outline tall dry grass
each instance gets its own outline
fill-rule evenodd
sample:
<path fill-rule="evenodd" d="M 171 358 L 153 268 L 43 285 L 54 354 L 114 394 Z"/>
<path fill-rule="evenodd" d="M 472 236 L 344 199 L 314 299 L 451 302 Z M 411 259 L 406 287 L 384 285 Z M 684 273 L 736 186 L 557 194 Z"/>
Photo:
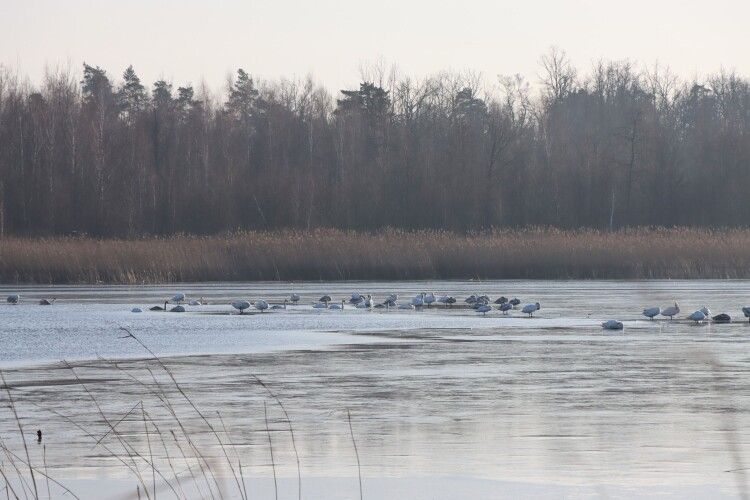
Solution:
<path fill-rule="evenodd" d="M 460 236 L 451 232 L 385 230 L 377 233 L 362 233 L 334 230 L 259 232 L 236 233 L 204 237 L 183 235 L 166 238 L 124 239 L 52 238 L 0 238 L 0 280 L 4 283 L 121 283 L 125 284 L 210 281 L 301 280 L 367 280 L 547 278 L 558 279 L 750 278 L 750 230 L 710 230 L 686 228 L 653 228 L 603 232 L 591 230 L 566 231 L 550 229 L 494 231 Z"/>

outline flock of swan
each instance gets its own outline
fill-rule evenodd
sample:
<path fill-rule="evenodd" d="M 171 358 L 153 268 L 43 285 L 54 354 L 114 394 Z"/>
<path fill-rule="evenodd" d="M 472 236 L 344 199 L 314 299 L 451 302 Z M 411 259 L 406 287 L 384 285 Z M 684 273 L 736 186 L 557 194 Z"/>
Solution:
<path fill-rule="evenodd" d="M 335 300 L 329 295 L 324 295 L 310 305 L 317 310 L 342 310 L 347 307 L 359 309 L 378 309 L 419 310 L 441 305 L 445 308 L 452 308 L 458 301 L 454 296 L 448 295 L 437 296 L 431 292 L 422 292 L 412 297 L 400 298 L 396 293 L 388 294 L 382 302 L 376 302 L 370 294 L 352 293 L 348 299 Z M 513 310 L 518 310 L 521 303 L 521 299 L 501 296 L 493 301 L 489 296 L 473 294 L 463 300 L 464 305 L 479 314 L 485 315 L 495 309 L 506 315 Z M 293 293 L 280 304 L 270 304 L 267 300 L 259 299 L 254 301 L 242 300 L 234 300 L 229 304 L 241 314 L 252 307 L 261 312 L 268 310 L 286 310 L 288 303 L 297 307 L 302 297 L 297 293 Z M 149 311 L 187 312 L 184 303 L 194 306 L 208 304 L 203 298 L 187 300 L 185 293 L 177 293 L 160 305 L 152 306 Z M 714 323 L 730 323 L 732 320 L 730 314 L 722 313 L 712 316 L 708 307 L 702 307 L 686 316 L 686 319 L 698 323 L 710 321 Z M 679 305 L 676 301 L 674 304 L 663 308 L 656 306 L 643 309 L 642 315 L 652 320 L 659 316 L 673 320 L 681 312 Z M 531 318 L 535 312 L 541 309 L 539 301 L 521 306 L 519 311 Z M 625 325 L 620 321 L 613 319 L 601 323 L 602 328 L 609 330 L 623 330 Z M 19 304 L 22 298 L 18 293 L 7 296 L 7 303 L 13 305 Z M 43 298 L 38 301 L 38 305 L 53 305 L 56 299 Z M 750 320 L 750 306 L 741 307 L 743 315 Z M 138 313 L 143 312 L 141 308 L 135 307 L 130 312 Z"/>

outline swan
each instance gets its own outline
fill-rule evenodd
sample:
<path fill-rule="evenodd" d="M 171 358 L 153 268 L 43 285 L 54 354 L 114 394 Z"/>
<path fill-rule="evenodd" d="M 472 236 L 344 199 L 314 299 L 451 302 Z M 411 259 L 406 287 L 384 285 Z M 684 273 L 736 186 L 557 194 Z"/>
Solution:
<path fill-rule="evenodd" d="M 724 313 L 722 313 L 715 316 L 713 316 L 712 320 L 716 323 L 729 323 L 731 322 L 731 318 L 728 314 Z"/>
<path fill-rule="evenodd" d="M 328 307 L 327 303 L 323 302 L 318 302 L 316 303 L 315 303 L 311 306 L 315 309 L 324 309 L 328 308 Z"/>
<path fill-rule="evenodd" d="M 742 307 L 742 311 L 745 317 L 747 317 L 749 320 L 750 322 L 750 306 L 745 306 L 747 307 Z"/>
<path fill-rule="evenodd" d="M 485 297 L 478 297 L 475 303 L 470 306 L 474 309 L 476 309 L 484 305 L 488 305 L 489 304 L 489 300 L 484 298 Z"/>
<path fill-rule="evenodd" d="M 132 314 L 133 313 L 141 313 L 142 311 L 142 309 L 138 307 L 135 307 L 131 309 Z"/>
<path fill-rule="evenodd" d="M 508 302 L 508 300 L 506 297 L 502 296 L 501 297 L 495 300 L 494 303 L 500 305 L 504 304 Z"/>
<path fill-rule="evenodd" d="M 643 310 L 642 315 L 649 318 L 653 320 L 655 316 L 657 316 L 662 313 L 662 312 L 661 308 L 657 306 L 658 307 L 651 307 L 644 309 Z"/>
<path fill-rule="evenodd" d="M 525 305 L 522 309 L 522 312 L 529 315 L 529 317 L 533 317 L 533 313 L 538 310 L 540 309 L 540 303 L 537 302 L 537 303 Z"/>
<path fill-rule="evenodd" d="M 366 308 L 372 308 L 373 306 L 373 300 L 371 295 L 369 293 L 364 301 L 364 304 Z"/>
<path fill-rule="evenodd" d="M 697 310 L 690 314 L 687 319 L 688 319 L 692 320 L 696 322 L 696 324 L 706 319 L 706 314 L 701 310 Z"/>
<path fill-rule="evenodd" d="M 171 299 L 171 301 L 178 304 L 183 301 L 185 300 L 185 294 L 183 293 L 178 293 L 174 295 L 173 295 Z"/>
<path fill-rule="evenodd" d="M 397 305 L 396 300 L 391 297 L 393 296 L 389 296 L 383 303 L 384 306 L 386 306 L 386 308 L 394 307 Z"/>
<path fill-rule="evenodd" d="M 275 310 L 285 310 L 286 308 L 287 303 L 287 299 L 284 299 L 283 305 L 277 304 L 274 305 L 270 307 L 270 309 Z"/>
<path fill-rule="evenodd" d="M 699 309 L 706 317 L 709 317 L 711 315 L 711 311 L 705 306 L 704 306 Z"/>
<path fill-rule="evenodd" d="M 609 330 L 622 330 L 625 328 L 624 327 L 623 323 L 615 320 L 609 320 L 602 323 L 602 328 Z"/>
<path fill-rule="evenodd" d="M 443 304 L 446 308 L 450 305 L 454 304 L 457 300 L 453 297 L 448 295 L 443 295 L 436 301 Z"/>
<path fill-rule="evenodd" d="M 405 310 L 414 310 L 415 308 L 415 306 L 413 304 L 409 303 L 398 304 L 398 309 Z"/>
<path fill-rule="evenodd" d="M 171 308 L 170 311 L 171 312 L 181 313 L 186 312 L 184 306 L 180 305 L 176 305 L 176 306 Z"/>
<path fill-rule="evenodd" d="M 345 306 L 345 300 L 342 300 L 340 305 L 338 304 L 331 304 L 328 308 L 332 310 L 343 310 Z"/>
<path fill-rule="evenodd" d="M 42 299 L 39 301 L 39 305 L 52 305 L 55 301 L 56 299 L 54 298 L 50 300 L 45 298 L 46 299 Z"/>
<path fill-rule="evenodd" d="M 358 303 L 355 306 L 355 308 L 360 309 L 368 309 L 368 308 L 365 302 L 363 301 Z"/>
<path fill-rule="evenodd" d="M 203 305 L 201 301 L 199 300 L 194 299 L 189 302 L 189 305 L 194 306 L 198 306 Z"/>
<path fill-rule="evenodd" d="M 680 312 L 679 304 L 675 301 L 674 306 L 670 306 L 663 309 L 662 310 L 660 314 L 665 317 L 669 317 L 671 321 L 671 319 Z"/>
<path fill-rule="evenodd" d="M 327 305 L 332 300 L 330 296 L 331 295 L 323 295 L 323 296 L 319 298 L 319 302 L 325 303 Z"/>
<path fill-rule="evenodd" d="M 300 299 L 301 298 L 299 294 L 295 293 L 292 293 L 290 297 L 290 300 L 295 306 Z"/>
<path fill-rule="evenodd" d="M 262 312 L 267 309 L 269 308 L 269 306 L 268 302 L 262 299 L 255 301 L 254 306 L 254 307 Z"/>
<path fill-rule="evenodd" d="M 231 304 L 233 308 L 237 309 L 239 312 L 239 314 L 243 314 L 244 310 L 249 308 L 251 305 L 248 301 L 240 300 L 236 300 L 238 301 L 233 301 Z"/>
<path fill-rule="evenodd" d="M 517 298 L 514 298 L 509 301 L 509 302 L 513 307 L 514 308 L 521 304 L 521 300 Z"/>
<path fill-rule="evenodd" d="M 502 304 L 497 309 L 504 313 L 503 314 L 507 315 L 508 311 L 512 309 L 513 306 L 509 303 L 507 302 Z"/>
<path fill-rule="evenodd" d="M 481 313 L 486 316 L 486 313 L 491 311 L 492 309 L 493 308 L 489 305 L 487 304 L 483 304 L 481 305 L 475 309 L 477 313 Z"/>
<path fill-rule="evenodd" d="M 468 304 L 473 304 L 475 303 L 477 299 L 476 295 L 472 294 L 472 295 L 468 297 L 463 301 Z"/>
<path fill-rule="evenodd" d="M 148 309 L 151 311 L 167 311 L 167 307 L 168 301 L 165 301 L 163 307 L 157 305 L 150 308 Z"/>
<path fill-rule="evenodd" d="M 12 304 L 14 305 L 19 303 L 20 299 L 20 295 L 16 294 L 12 294 L 7 297 L 7 303 Z"/>
<path fill-rule="evenodd" d="M 351 293 L 351 297 L 349 300 L 350 304 L 354 305 L 358 304 L 364 300 L 364 298 L 361 294 L 357 293 L 353 293 L 352 295 Z"/>
<path fill-rule="evenodd" d="M 390 293 L 386 298 L 386 301 L 390 301 L 395 303 L 398 299 L 399 298 L 398 294 L 394 293 Z"/>
<path fill-rule="evenodd" d="M 420 293 L 411 299 L 411 305 L 412 305 L 416 308 L 421 308 L 424 304 L 424 293 Z"/>
<path fill-rule="evenodd" d="M 428 309 L 436 300 L 434 293 L 430 292 L 423 297 L 423 300 L 426 305 L 427 304 Z"/>

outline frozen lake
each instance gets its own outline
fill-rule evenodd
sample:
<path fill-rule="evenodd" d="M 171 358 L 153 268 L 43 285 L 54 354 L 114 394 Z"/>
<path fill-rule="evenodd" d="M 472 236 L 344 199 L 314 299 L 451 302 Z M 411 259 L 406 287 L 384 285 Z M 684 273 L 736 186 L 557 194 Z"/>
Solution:
<path fill-rule="evenodd" d="M 136 480 L 126 464 L 131 463 L 151 486 L 150 462 L 158 463 L 175 491 L 160 483 L 160 496 L 210 497 L 211 481 L 190 481 L 189 472 L 202 459 L 180 456 L 179 444 L 201 450 L 208 463 L 227 461 L 224 452 L 242 466 L 249 498 L 274 498 L 274 471 L 280 498 L 299 498 L 294 444 L 299 455 L 303 499 L 359 498 L 354 436 L 361 462 L 364 498 L 427 498 L 607 497 L 740 498 L 747 494 L 745 468 L 750 466 L 750 325 L 739 310 L 750 303 L 750 281 L 549 282 L 409 282 L 404 283 L 204 284 L 163 287 L 0 287 L 0 294 L 21 293 L 22 304 L 0 307 L 0 361 L 31 444 L 32 463 L 42 464 L 44 451 L 50 475 L 70 486 L 81 498 L 118 497 L 135 497 Z M 404 297 L 427 290 L 463 298 L 473 293 L 520 298 L 523 303 L 540 301 L 542 309 L 530 320 L 515 310 L 508 318 L 495 311 L 483 317 L 468 309 L 315 311 L 310 304 L 325 292 L 339 300 L 354 292 L 371 293 L 378 301 L 392 291 Z M 734 316 L 732 325 L 693 325 L 683 320 L 650 322 L 639 315 L 642 307 L 669 304 L 679 301 L 683 317 L 703 305 Z M 281 301 L 293 291 L 303 295 L 298 307 L 238 316 L 228 304 L 233 299 Z M 122 338 L 124 326 L 159 355 L 192 401 L 219 432 L 224 447 L 172 383 L 167 373 L 132 339 Z M 146 311 L 178 291 L 210 302 L 181 314 Z M 16 454 L 24 453 L 11 411 L 2 411 L 0 437 Z M 215 465 L 226 498 L 242 498 L 230 467 Z M 129 414 L 97 447 L 95 441 L 109 431 L 96 405 L 111 423 L 119 420 L 142 401 L 145 410 Z M 625 321 L 624 332 L 605 332 L 598 325 L 607 318 Z M 278 400 L 283 403 L 293 425 L 294 443 Z M 45 430 L 44 446 L 32 442 L 37 428 Z M 41 297 L 58 298 L 53 307 L 36 305 Z M 58 364 L 63 359 L 73 362 L 73 371 Z M 129 312 L 135 305 L 145 310 L 139 314 Z"/>

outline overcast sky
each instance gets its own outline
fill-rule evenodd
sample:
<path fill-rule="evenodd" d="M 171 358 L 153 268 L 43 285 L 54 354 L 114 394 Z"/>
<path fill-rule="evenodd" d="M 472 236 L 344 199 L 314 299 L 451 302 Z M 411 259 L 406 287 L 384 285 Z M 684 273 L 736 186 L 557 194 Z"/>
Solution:
<path fill-rule="evenodd" d="M 189 0 L 0 0 L 0 62 L 38 79 L 43 73 L 45 64 L 71 66 L 78 71 L 82 62 L 99 65 L 118 77 L 129 63 L 148 84 L 162 77 L 177 84 L 206 82 L 215 89 L 224 85 L 227 73 L 240 67 L 263 78 L 312 74 L 331 89 L 355 86 L 362 63 L 380 60 L 397 64 L 404 73 L 420 76 L 444 69 L 473 69 L 492 79 L 499 74 L 520 73 L 536 82 L 540 56 L 553 45 L 564 49 L 577 66 L 586 70 L 598 58 L 625 59 L 651 64 L 657 60 L 685 78 L 726 68 L 750 75 L 750 1 L 730 0 L 699 1 L 689 0 L 516 0 L 465 0 L 457 1 L 423 0 L 338 1 L 246 0 L 207 1 Z"/>

